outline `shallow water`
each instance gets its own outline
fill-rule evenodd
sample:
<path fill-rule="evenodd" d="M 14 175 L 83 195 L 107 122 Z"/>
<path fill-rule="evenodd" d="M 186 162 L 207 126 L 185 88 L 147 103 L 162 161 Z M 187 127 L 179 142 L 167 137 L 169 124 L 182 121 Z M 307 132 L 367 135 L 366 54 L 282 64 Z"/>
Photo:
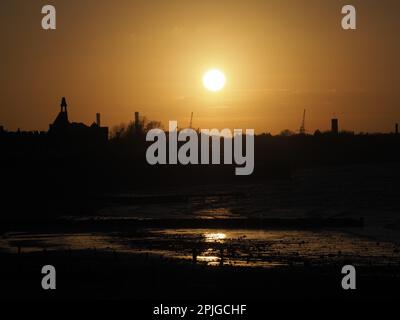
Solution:
<path fill-rule="evenodd" d="M 268 230 L 240 230 L 186 229 L 163 230 L 151 229 L 138 232 L 126 233 L 15 233 L 5 233 L 0 240 L 0 250 L 10 252 L 18 252 L 18 247 L 24 252 L 35 252 L 45 250 L 87 250 L 110 251 L 159 256 L 169 259 L 194 260 L 199 264 L 216 265 L 229 265 L 255 267 L 266 267 L 270 268 L 294 265 L 319 265 L 341 263 L 347 261 L 359 265 L 398 265 L 400 261 L 399 247 L 395 244 L 386 242 L 378 243 L 367 238 L 357 236 L 336 230 L 324 231 Z"/>

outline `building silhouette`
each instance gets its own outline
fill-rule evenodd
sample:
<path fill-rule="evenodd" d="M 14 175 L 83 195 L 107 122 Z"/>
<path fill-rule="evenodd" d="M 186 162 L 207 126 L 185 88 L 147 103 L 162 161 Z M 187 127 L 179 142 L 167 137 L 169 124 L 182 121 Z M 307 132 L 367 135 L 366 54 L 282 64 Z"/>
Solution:
<path fill-rule="evenodd" d="M 92 125 L 88 126 L 82 123 L 69 122 L 68 114 L 66 98 L 62 97 L 60 105 L 61 109 L 59 113 L 53 123 L 49 125 L 49 130 L 48 132 L 51 137 L 56 139 L 63 140 L 74 141 L 82 143 L 83 142 L 100 143 L 108 141 L 108 127 L 101 127 L 101 120 L 99 112 L 96 115 L 96 121 Z"/>

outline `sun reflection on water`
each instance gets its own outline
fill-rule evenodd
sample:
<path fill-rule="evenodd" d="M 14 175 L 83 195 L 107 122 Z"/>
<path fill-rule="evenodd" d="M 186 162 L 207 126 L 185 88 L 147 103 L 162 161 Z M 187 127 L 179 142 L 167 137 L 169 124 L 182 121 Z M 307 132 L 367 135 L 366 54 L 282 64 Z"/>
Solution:
<path fill-rule="evenodd" d="M 206 242 L 210 242 L 221 241 L 227 238 L 225 233 L 206 233 L 204 234 L 205 240 Z"/>

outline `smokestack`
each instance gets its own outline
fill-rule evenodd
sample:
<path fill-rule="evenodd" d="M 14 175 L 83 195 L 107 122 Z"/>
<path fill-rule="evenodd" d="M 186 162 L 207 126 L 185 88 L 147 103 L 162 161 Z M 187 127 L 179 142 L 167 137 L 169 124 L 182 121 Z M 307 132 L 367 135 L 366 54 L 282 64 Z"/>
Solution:
<path fill-rule="evenodd" d="M 139 112 L 135 112 L 135 128 L 136 132 L 138 132 L 140 128 Z"/>
<path fill-rule="evenodd" d="M 338 124 L 338 120 L 337 118 L 333 118 L 332 120 L 331 118 L 331 132 L 337 134 L 338 134 L 339 130 Z"/>
<path fill-rule="evenodd" d="M 397 122 L 395 125 L 395 134 L 398 135 L 399 133 L 399 125 Z"/>
<path fill-rule="evenodd" d="M 96 113 L 96 123 L 99 128 L 101 125 L 101 117 L 100 113 Z"/>

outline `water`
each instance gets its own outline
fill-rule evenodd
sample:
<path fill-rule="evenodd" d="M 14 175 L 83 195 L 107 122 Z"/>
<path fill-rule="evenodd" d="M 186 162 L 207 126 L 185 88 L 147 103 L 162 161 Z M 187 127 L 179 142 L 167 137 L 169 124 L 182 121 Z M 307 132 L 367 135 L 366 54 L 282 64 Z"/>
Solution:
<path fill-rule="evenodd" d="M 305 171 L 294 176 L 291 180 L 271 181 L 267 183 L 246 185 L 225 185 L 209 187 L 189 187 L 161 192 L 154 191 L 148 195 L 128 193 L 123 196 L 146 196 L 141 203 L 123 204 L 113 203 L 104 207 L 93 216 L 69 217 L 78 222 L 82 220 L 100 220 L 121 223 L 107 231 L 97 229 L 90 224 L 86 229 L 51 232 L 38 229 L 21 232 L 5 232 L 0 239 L 0 251 L 17 252 L 19 246 L 24 253 L 45 250 L 90 250 L 117 251 L 135 254 L 148 254 L 176 260 L 191 261 L 195 255 L 197 263 L 211 265 L 237 265 L 251 267 L 279 267 L 297 264 L 335 264 L 350 261 L 354 264 L 367 265 L 399 265 L 400 231 L 400 198 L 396 192 L 397 179 L 392 174 L 393 168 L 360 166 L 336 169 L 331 168 Z M 270 218 L 316 218 L 365 218 L 365 227 L 356 229 L 346 228 L 328 230 L 235 230 L 207 228 L 207 220 L 212 219 Z M 204 221 L 204 229 L 157 229 L 131 230 L 124 228 L 124 219 L 170 219 L 180 219 L 195 218 Z M 163 203 L 168 195 L 184 195 L 184 200 Z"/>
<path fill-rule="evenodd" d="M 326 231 L 264 230 L 241 230 L 181 229 L 167 230 L 152 229 L 143 230 L 139 233 L 70 233 L 66 234 L 36 233 L 5 233 L 0 241 L 1 250 L 9 252 L 16 252 L 19 246 L 23 252 L 36 252 L 45 250 L 89 250 L 122 252 L 134 254 L 147 254 L 159 256 L 169 259 L 175 259 L 188 261 L 192 259 L 195 251 L 197 263 L 215 266 L 224 265 L 255 267 L 266 267 L 270 268 L 294 265 L 316 265 L 341 263 L 348 260 L 357 265 L 398 265 L 400 261 L 399 245 L 391 243 L 378 243 L 367 238 L 360 237 L 334 230 Z"/>

